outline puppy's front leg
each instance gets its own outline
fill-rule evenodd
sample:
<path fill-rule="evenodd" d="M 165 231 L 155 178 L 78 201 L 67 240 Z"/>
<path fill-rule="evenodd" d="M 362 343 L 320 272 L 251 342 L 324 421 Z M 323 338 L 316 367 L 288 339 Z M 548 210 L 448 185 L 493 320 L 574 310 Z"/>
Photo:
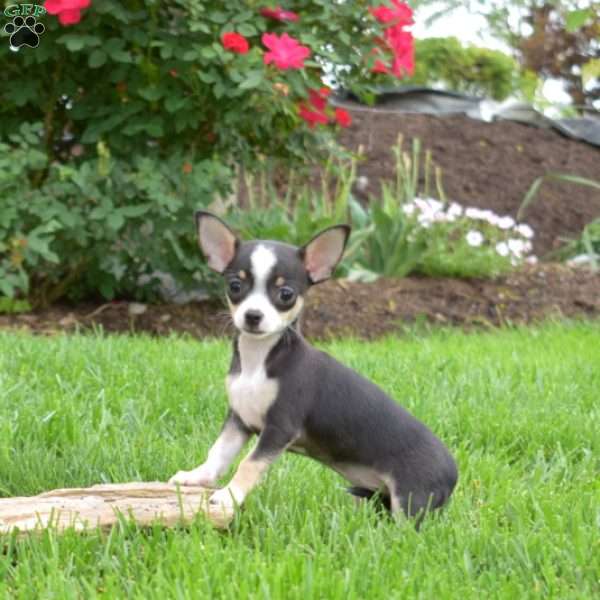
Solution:
<path fill-rule="evenodd" d="M 244 459 L 240 464 L 233 478 L 227 486 L 215 492 L 210 499 L 211 504 L 220 505 L 226 508 L 231 508 L 236 504 L 241 505 L 249 493 L 259 482 L 262 476 L 270 466 L 294 441 L 294 435 L 274 426 L 267 425 L 260 435 L 259 439 L 255 447 Z"/>
<path fill-rule="evenodd" d="M 178 483 L 182 485 L 199 485 L 209 487 L 214 486 L 219 478 L 224 474 L 250 437 L 251 433 L 236 414 L 230 411 L 217 439 L 209 451 L 206 461 L 198 467 L 190 471 L 180 471 L 168 480 L 170 484 Z"/>

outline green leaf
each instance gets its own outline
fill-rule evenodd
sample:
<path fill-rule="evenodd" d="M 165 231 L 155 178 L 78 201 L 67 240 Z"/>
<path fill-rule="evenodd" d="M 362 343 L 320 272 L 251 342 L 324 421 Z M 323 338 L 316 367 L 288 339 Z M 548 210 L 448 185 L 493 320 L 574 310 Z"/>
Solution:
<path fill-rule="evenodd" d="M 119 230 L 123 225 L 125 221 L 123 215 L 119 212 L 114 212 L 109 214 L 107 218 L 106 222 L 109 228 L 115 231 Z"/>
<path fill-rule="evenodd" d="M 180 110 L 188 103 L 188 99 L 184 97 L 172 96 L 168 96 L 165 102 L 165 107 L 168 113 L 172 113 L 176 112 Z"/>
<path fill-rule="evenodd" d="M 201 57 L 207 60 L 211 60 L 215 58 L 217 54 L 213 48 L 207 46 L 201 49 L 200 54 Z"/>
<path fill-rule="evenodd" d="M 102 50 L 96 49 L 90 55 L 88 60 L 88 64 L 90 68 L 97 68 L 105 64 L 107 57 L 106 53 Z"/>
<path fill-rule="evenodd" d="M 0 276 L 0 292 L 5 296 L 12 298 L 16 289 L 9 282 L 8 277 L 4 276 Z"/>
<path fill-rule="evenodd" d="M 103 45 L 104 50 L 109 54 L 111 54 L 119 50 L 122 50 L 125 45 L 124 39 L 119 38 L 111 38 L 106 41 Z"/>
<path fill-rule="evenodd" d="M 23 106 L 29 102 L 34 101 L 38 96 L 37 85 L 32 81 L 25 80 L 20 82 L 19 86 L 12 86 L 4 92 L 6 98 L 18 106 Z"/>
<path fill-rule="evenodd" d="M 115 293 L 115 289 L 112 281 L 107 278 L 103 278 L 98 284 L 98 288 L 101 294 L 105 299 L 110 300 L 114 298 Z"/>
<path fill-rule="evenodd" d="M 71 33 L 60 36 L 57 40 L 57 42 L 65 45 L 69 51 L 75 52 L 80 50 L 87 46 L 97 46 L 101 44 L 101 39 L 97 36 L 77 34 L 75 33 Z"/>
<path fill-rule="evenodd" d="M 246 78 L 239 86 L 240 89 L 250 89 L 255 88 L 259 86 L 263 80 L 264 75 L 264 71 L 260 70 L 254 70 L 256 71 L 251 71 L 247 74 Z"/>
<path fill-rule="evenodd" d="M 209 84 L 213 84 L 217 79 L 216 75 L 210 72 L 206 72 L 199 70 L 197 73 L 198 78 L 205 83 Z"/>
<path fill-rule="evenodd" d="M 246 10 L 237 13 L 232 20 L 232 22 L 237 24 L 242 23 L 246 21 L 253 20 L 256 16 L 255 11 L 251 10 Z M 239 31 L 239 28 L 236 28 L 236 31 Z"/>
<path fill-rule="evenodd" d="M 76 34 L 68 34 L 61 37 L 57 40 L 58 43 L 62 43 L 71 51 L 78 51 L 82 49 L 85 45 L 85 41 L 84 37 Z"/>
<path fill-rule="evenodd" d="M 198 54 L 196 50 L 188 50 L 182 54 L 182 60 L 187 61 L 189 62 L 194 61 L 198 58 Z"/>
<path fill-rule="evenodd" d="M 586 86 L 594 79 L 600 79 L 600 57 L 595 59 L 591 59 L 582 66 L 581 71 L 581 76 L 584 86 Z"/>
<path fill-rule="evenodd" d="M 160 48 L 160 55 L 162 59 L 168 59 L 172 57 L 173 51 L 172 47 L 168 45 L 166 45 Z"/>
<path fill-rule="evenodd" d="M 121 207 L 119 211 L 121 215 L 127 218 L 132 218 L 141 216 L 151 210 L 152 210 L 153 206 L 151 203 L 146 203 L 144 204 Z"/>
<path fill-rule="evenodd" d="M 159 100 L 163 95 L 163 90 L 156 86 L 151 86 L 139 89 L 138 92 L 139 95 L 146 100 L 153 102 Z"/>
<path fill-rule="evenodd" d="M 568 12 L 565 16 L 565 24 L 567 32 L 573 33 L 582 27 L 589 19 L 593 17 L 594 11 L 590 8 L 585 9 L 579 9 Z"/>
<path fill-rule="evenodd" d="M 351 45 L 351 40 L 350 35 L 346 32 L 341 30 L 338 34 L 339 39 L 345 44 L 347 45 Z"/>
<path fill-rule="evenodd" d="M 211 31 L 210 27 L 206 24 L 202 22 L 195 22 L 191 24 L 190 25 L 190 31 L 194 32 L 198 31 L 209 34 Z"/>
<path fill-rule="evenodd" d="M 228 13 L 220 11 L 213 11 L 207 15 L 208 19 L 213 22 L 219 24 L 223 24 L 228 21 L 230 17 Z"/>
<path fill-rule="evenodd" d="M 115 50 L 110 53 L 111 58 L 116 62 L 129 63 L 133 62 L 133 59 L 131 53 L 127 51 Z"/>
<path fill-rule="evenodd" d="M 257 34 L 257 29 L 252 25 L 248 23 L 242 23 L 244 24 L 240 24 L 237 28 L 237 32 L 244 36 L 248 37 L 253 36 Z"/>

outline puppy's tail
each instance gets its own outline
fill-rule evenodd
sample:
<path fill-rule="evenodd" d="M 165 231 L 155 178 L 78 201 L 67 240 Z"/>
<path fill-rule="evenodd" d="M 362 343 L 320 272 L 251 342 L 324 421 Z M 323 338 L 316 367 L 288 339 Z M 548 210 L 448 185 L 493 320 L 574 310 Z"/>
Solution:
<path fill-rule="evenodd" d="M 357 498 L 363 498 L 374 502 L 378 508 L 382 508 L 390 512 L 391 512 L 391 501 L 389 496 L 384 495 L 380 492 L 357 486 L 346 488 L 346 491 Z"/>

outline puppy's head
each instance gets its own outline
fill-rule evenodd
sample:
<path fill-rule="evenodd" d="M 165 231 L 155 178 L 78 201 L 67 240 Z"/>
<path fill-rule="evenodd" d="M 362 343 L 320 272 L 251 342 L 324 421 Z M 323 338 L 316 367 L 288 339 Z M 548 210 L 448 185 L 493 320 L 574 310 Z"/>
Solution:
<path fill-rule="evenodd" d="M 239 331 L 259 338 L 282 332 L 297 319 L 303 307 L 305 291 L 312 285 L 324 281 L 330 277 L 341 258 L 350 232 L 350 226 L 338 225 L 324 230 L 301 248 L 274 241 L 256 241 L 242 242 L 223 221 L 211 213 L 199 211 L 196 215 L 199 244 L 210 268 L 224 276 L 228 301 L 234 324 Z"/>

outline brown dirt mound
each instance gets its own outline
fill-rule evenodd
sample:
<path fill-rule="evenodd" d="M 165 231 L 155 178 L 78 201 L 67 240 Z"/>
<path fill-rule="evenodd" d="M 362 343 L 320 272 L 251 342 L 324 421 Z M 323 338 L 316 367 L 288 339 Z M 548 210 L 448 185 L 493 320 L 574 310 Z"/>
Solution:
<path fill-rule="evenodd" d="M 392 179 L 394 158 L 391 150 L 399 134 L 403 134 L 409 149 L 412 138 L 420 138 L 424 148 L 431 150 L 435 162 L 443 169 L 443 186 L 448 198 L 464 204 L 493 210 L 497 213 L 515 216 L 529 188 L 536 178 L 549 172 L 558 172 L 600 180 L 600 149 L 587 144 L 569 139 L 552 130 L 545 130 L 513 122 L 486 123 L 463 116 L 438 116 L 352 111 L 353 125 L 341 135 L 341 143 L 355 151 L 362 144 L 368 159 L 358 167 L 358 174 L 367 176 L 369 183 L 367 193 L 378 194 L 380 179 Z M 600 191 L 574 184 L 544 182 L 534 203 L 526 213 L 525 219 L 536 231 L 534 249 L 537 254 L 543 255 L 559 246 L 561 237 L 577 237 L 587 223 L 600 216 Z"/>
<path fill-rule="evenodd" d="M 303 332 L 312 339 L 324 339 L 341 335 L 351 335 L 367 339 L 402 331 L 403 325 L 422 320 L 429 323 L 474 327 L 532 323 L 551 316 L 597 318 L 600 314 L 600 274 L 549 264 L 537 268 L 529 267 L 497 280 L 458 280 L 409 277 L 397 280 L 379 280 L 373 285 L 334 280 L 315 287 L 309 294 Z M 0 328 L 21 329 L 35 333 L 50 334 L 62 331 L 87 330 L 100 326 L 107 332 L 124 333 L 142 332 L 154 335 L 164 335 L 173 332 L 190 334 L 195 337 L 219 336 L 231 331 L 224 307 L 218 303 L 203 303 L 184 306 L 164 305 L 149 305 L 142 315 L 130 316 L 129 303 L 119 302 L 100 305 L 57 306 L 30 314 L 7 316 L 0 315 Z"/>

